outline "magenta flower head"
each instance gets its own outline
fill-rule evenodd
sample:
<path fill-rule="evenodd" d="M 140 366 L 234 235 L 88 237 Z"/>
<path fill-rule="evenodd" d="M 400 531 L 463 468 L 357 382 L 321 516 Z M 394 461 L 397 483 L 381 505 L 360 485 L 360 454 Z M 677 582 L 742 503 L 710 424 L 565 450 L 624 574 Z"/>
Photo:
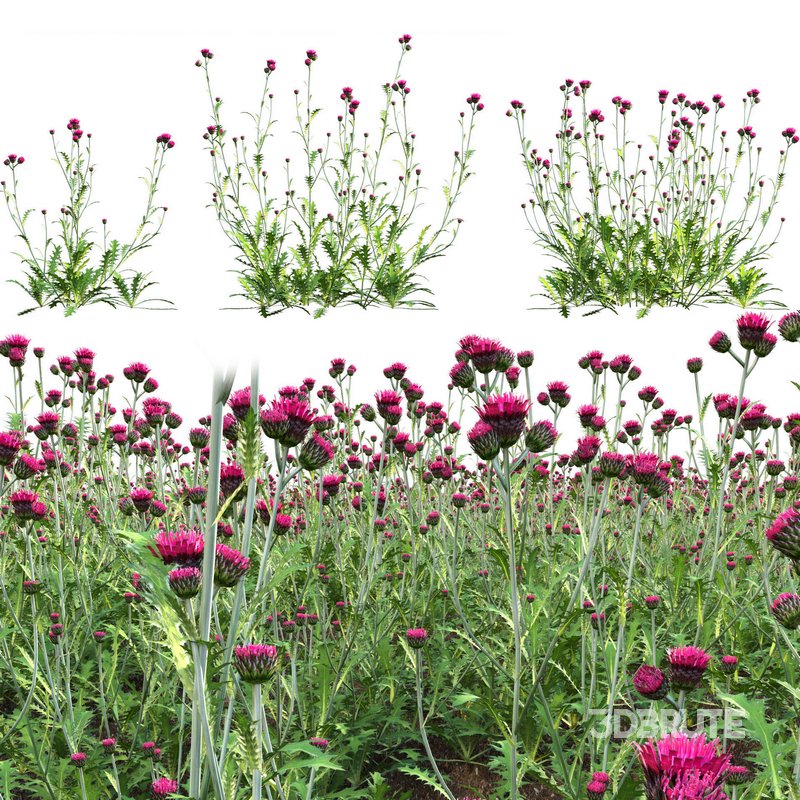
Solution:
<path fill-rule="evenodd" d="M 262 426 L 267 436 L 275 438 L 284 446 L 291 447 L 300 444 L 305 438 L 313 422 L 316 415 L 305 400 L 293 396 L 291 397 L 283 397 L 273 402 L 271 408 L 262 417 Z M 278 421 L 278 435 L 273 435 L 274 422 Z M 268 423 L 271 418 L 273 424 Z"/>
<path fill-rule="evenodd" d="M 277 535 L 283 535 L 287 533 L 291 530 L 293 523 L 292 517 L 282 513 L 277 513 L 275 517 L 274 528 L 274 533 Z"/>
<path fill-rule="evenodd" d="M 161 800 L 178 793 L 178 784 L 177 780 L 171 779 L 164 777 L 159 777 L 151 783 L 151 795 L 156 800 Z"/>
<path fill-rule="evenodd" d="M 454 386 L 464 389 L 470 389 L 474 384 L 475 373 L 470 363 L 459 361 L 451 369 L 449 373 L 450 379 Z"/>
<path fill-rule="evenodd" d="M 150 368 L 145 364 L 141 362 L 133 362 L 123 370 L 124 377 L 134 383 L 139 384 L 144 382 L 149 374 Z"/>
<path fill-rule="evenodd" d="M 517 361 L 520 367 L 527 369 L 533 365 L 534 361 L 534 352 L 531 350 L 524 350 L 517 353 Z"/>
<path fill-rule="evenodd" d="M 0 466 L 10 466 L 15 459 L 21 447 L 21 441 L 18 435 L 12 432 L 0 432 Z"/>
<path fill-rule="evenodd" d="M 70 760 L 73 766 L 80 768 L 84 767 L 87 759 L 87 755 L 83 752 L 75 752 L 70 755 Z"/>
<path fill-rule="evenodd" d="M 485 461 L 490 461 L 499 454 L 501 448 L 498 436 L 494 428 L 487 423 L 479 421 L 469 432 L 467 436 L 470 446 L 479 458 Z"/>
<path fill-rule="evenodd" d="M 28 338 L 20 334 L 13 334 L 0 341 L 0 355 L 7 358 L 24 361 L 30 341 Z"/>
<path fill-rule="evenodd" d="M 187 599 L 196 596 L 200 591 L 202 579 L 202 571 L 197 567 L 179 567 L 168 572 L 168 582 L 170 588 L 176 596 L 182 599 Z"/>
<path fill-rule="evenodd" d="M 524 430 L 526 417 L 530 404 L 528 400 L 519 396 L 507 393 L 489 397 L 482 408 L 476 409 L 482 422 L 489 425 L 496 433 L 501 448 L 507 448 L 513 446 L 520 438 Z"/>
<path fill-rule="evenodd" d="M 738 665 L 738 657 L 731 655 L 724 655 L 720 660 L 720 669 L 724 674 L 729 675 L 735 673 Z"/>
<path fill-rule="evenodd" d="M 656 454 L 650 453 L 638 453 L 633 459 L 631 467 L 631 476 L 635 483 L 648 487 L 652 486 L 655 480 L 661 472 L 661 460 Z"/>
<path fill-rule="evenodd" d="M 571 457 L 571 462 L 576 465 L 585 466 L 592 462 L 597 455 L 602 443 L 600 439 L 593 435 L 589 435 L 578 440 L 576 448 Z"/>
<path fill-rule="evenodd" d="M 764 358 L 770 354 L 774 349 L 778 340 L 776 336 L 768 332 L 765 332 L 759 341 L 752 348 L 755 355 L 760 358 Z"/>
<path fill-rule="evenodd" d="M 415 649 L 421 649 L 426 643 L 428 639 L 428 631 L 424 628 L 412 628 L 407 630 L 406 635 L 406 640 L 411 647 Z"/>
<path fill-rule="evenodd" d="M 131 501 L 135 509 L 142 514 L 146 513 L 150 508 L 153 498 L 153 492 L 145 488 L 137 487 L 132 490 L 130 494 Z"/>
<path fill-rule="evenodd" d="M 769 319 L 765 314 L 749 312 L 742 315 L 737 321 L 737 326 L 740 345 L 747 350 L 752 350 L 760 343 L 771 324 Z"/>
<path fill-rule="evenodd" d="M 653 610 L 659 607 L 661 603 L 661 598 L 657 595 L 649 595 L 644 598 L 645 605 L 648 609 Z"/>
<path fill-rule="evenodd" d="M 690 373 L 694 374 L 698 373 L 702 370 L 703 364 L 702 358 L 696 357 L 692 357 L 687 360 L 687 369 Z"/>
<path fill-rule="evenodd" d="M 703 733 L 692 738 L 681 732 L 673 732 L 663 736 L 657 743 L 651 739 L 645 744 L 634 743 L 645 778 L 645 793 L 647 800 L 665 800 L 669 798 L 681 799 L 728 800 L 723 788 L 730 761 L 729 754 L 720 754 L 717 740 L 707 741 Z"/>
<path fill-rule="evenodd" d="M 673 686 L 679 689 L 686 690 L 694 689 L 699 685 L 710 662 L 711 658 L 703 649 L 692 646 L 670 648 L 667 653 L 670 664 L 670 681 Z"/>
<path fill-rule="evenodd" d="M 558 437 L 558 433 L 553 424 L 548 421 L 540 421 L 533 424 L 526 433 L 525 440 L 526 447 L 533 453 L 538 453 L 550 449 L 555 443 Z"/>
<path fill-rule="evenodd" d="M 471 361 L 476 371 L 486 375 L 495 370 L 503 371 L 513 364 L 515 357 L 514 353 L 503 346 L 499 341 L 477 336 L 466 336 L 459 343 L 461 348 Z"/>
<path fill-rule="evenodd" d="M 224 544 L 220 543 L 216 545 L 214 581 L 217 585 L 225 587 L 232 587 L 246 574 L 250 566 L 250 559 L 244 556 L 238 551 Z"/>
<path fill-rule="evenodd" d="M 599 464 L 600 474 L 606 478 L 612 478 L 619 477 L 625 468 L 627 461 L 623 454 L 616 452 L 609 451 L 601 454 Z"/>
<path fill-rule="evenodd" d="M 765 532 L 766 537 L 774 548 L 784 555 L 795 561 L 800 560 L 800 511 L 794 508 L 789 508 L 778 516 L 772 524 Z"/>
<path fill-rule="evenodd" d="M 101 745 L 108 753 L 114 750 L 116 746 L 116 738 L 111 737 L 101 739 Z"/>
<path fill-rule="evenodd" d="M 223 495 L 227 498 L 234 494 L 245 481 L 245 474 L 243 469 L 239 464 L 233 463 L 220 465 L 220 489 Z"/>
<path fill-rule="evenodd" d="M 334 455 L 334 447 L 328 439 L 321 436 L 315 431 L 309 440 L 304 443 L 300 452 L 298 460 L 301 466 L 308 471 L 314 471 L 323 467 L 333 459 Z"/>
<path fill-rule="evenodd" d="M 262 684 L 266 682 L 272 677 L 278 666 L 278 655 L 277 648 L 273 645 L 248 644 L 235 647 L 233 658 L 234 667 L 242 680 L 252 684 Z"/>
<path fill-rule="evenodd" d="M 245 388 L 232 392 L 228 400 L 228 406 L 236 419 L 239 421 L 245 420 L 251 408 L 251 391 L 249 386 Z M 258 401 L 259 406 L 263 404 L 264 400 L 263 396 L 259 396 Z"/>
<path fill-rule="evenodd" d="M 29 490 L 22 489 L 12 494 L 9 499 L 14 515 L 21 520 L 27 520 L 41 518 L 46 513 L 46 509 L 39 499 L 38 494 Z"/>
<path fill-rule="evenodd" d="M 788 342 L 797 342 L 800 338 L 800 311 L 792 311 L 782 317 L 778 324 L 779 334 Z"/>
<path fill-rule="evenodd" d="M 733 786 L 742 785 L 752 780 L 754 776 L 752 770 L 746 766 L 740 765 L 729 765 L 726 777 L 726 781 L 728 784 Z"/>
<path fill-rule="evenodd" d="M 329 740 L 324 738 L 318 737 L 313 737 L 308 741 L 311 745 L 323 751 L 327 750 L 329 744 Z"/>
<path fill-rule="evenodd" d="M 730 339 L 724 331 L 718 331 L 709 339 L 709 346 L 715 351 L 721 353 L 726 353 L 730 351 L 732 344 Z"/>
<path fill-rule="evenodd" d="M 596 780 L 591 780 L 587 785 L 586 789 L 588 800 L 602 800 L 607 790 L 607 783 Z"/>
<path fill-rule="evenodd" d="M 183 566 L 201 566 L 203 558 L 204 540 L 202 533 L 196 529 L 183 529 L 176 531 L 159 531 L 155 537 L 155 544 L 158 552 L 150 548 L 153 553 L 159 555 L 165 565 L 176 564 Z"/>
<path fill-rule="evenodd" d="M 633 684 L 636 691 L 643 697 L 649 700 L 661 700 L 669 693 L 669 682 L 666 676 L 661 670 L 656 667 L 645 664 L 642 664 L 637 670 L 633 677 Z"/>
<path fill-rule="evenodd" d="M 800 625 L 800 595 L 792 593 L 783 593 L 776 597 L 771 606 L 771 612 L 780 625 L 791 630 L 797 629 Z"/>

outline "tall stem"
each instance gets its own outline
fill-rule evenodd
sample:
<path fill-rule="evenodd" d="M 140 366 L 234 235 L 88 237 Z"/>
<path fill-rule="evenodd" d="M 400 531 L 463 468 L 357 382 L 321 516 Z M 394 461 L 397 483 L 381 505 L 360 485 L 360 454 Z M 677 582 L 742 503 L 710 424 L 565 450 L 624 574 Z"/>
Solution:
<path fill-rule="evenodd" d="M 517 775 L 518 771 L 518 740 L 517 735 L 519 718 L 522 635 L 520 621 L 518 594 L 516 554 L 513 520 L 510 458 L 508 449 L 503 449 L 503 455 L 505 524 L 509 548 L 509 567 L 511 586 L 512 618 L 514 646 L 513 690 L 511 736 L 511 800 L 516 800 L 518 793 Z"/>

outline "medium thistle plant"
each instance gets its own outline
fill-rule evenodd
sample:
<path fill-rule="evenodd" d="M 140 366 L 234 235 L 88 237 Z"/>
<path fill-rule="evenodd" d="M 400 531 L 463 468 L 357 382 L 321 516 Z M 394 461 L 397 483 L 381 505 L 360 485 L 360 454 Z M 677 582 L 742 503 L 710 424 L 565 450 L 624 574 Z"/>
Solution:
<path fill-rule="evenodd" d="M 619 96 L 613 97 L 609 123 L 603 110 L 590 105 L 591 82 L 567 80 L 559 87 L 563 97 L 555 145 L 544 151 L 534 146 L 526 131 L 526 108 L 519 99 L 511 102 L 507 115 L 515 120 L 531 195 L 522 208 L 537 243 L 556 261 L 540 279 L 544 296 L 565 316 L 577 308 L 589 308 L 587 313 L 626 306 L 637 307 L 641 316 L 655 306 L 693 306 L 718 302 L 746 307 L 766 304 L 774 289 L 763 266 L 778 238 L 785 218 L 773 219 L 783 183 L 789 151 L 799 140 L 795 128 L 787 127 L 781 133 L 783 142 L 770 178 L 766 175 L 762 151 L 753 126 L 754 109 L 762 100 L 758 89 L 749 90 L 743 99 L 741 123 L 732 132 L 721 128 L 725 103 L 719 93 L 708 102 L 659 90 L 660 115 L 657 133 L 648 137 L 646 145 L 633 139 L 629 126 L 633 103 Z"/>
<path fill-rule="evenodd" d="M 54 155 L 66 188 L 67 199 L 60 207 L 58 220 L 51 222 L 47 209 L 41 209 L 41 231 L 37 234 L 32 231 L 31 216 L 35 210 L 20 205 L 20 174 L 27 168 L 25 156 L 10 154 L 3 161 L 11 176 L 1 182 L 10 218 L 22 243 L 22 249 L 16 253 L 23 265 L 23 278 L 9 281 L 24 290 L 35 304 L 19 313 L 25 314 L 40 308 L 62 308 L 67 317 L 86 305 L 103 304 L 113 307 L 135 307 L 162 306 L 169 301 L 144 298 L 145 292 L 155 285 L 149 274 L 129 268 L 126 263 L 137 253 L 150 246 L 161 230 L 167 209 L 155 204 L 159 181 L 164 168 L 166 154 L 176 144 L 169 133 L 157 135 L 154 156 L 145 176 L 146 202 L 142 217 L 132 237 L 125 243 L 111 236 L 106 217 L 101 220 L 102 231 L 99 236 L 86 220 L 87 212 L 96 202 L 92 199 L 95 167 L 91 153 L 92 134 L 83 132 L 79 118 L 71 118 L 66 126 L 71 138 L 67 150 L 58 143 L 55 130 L 50 130 Z"/>
<path fill-rule="evenodd" d="M 267 59 L 263 89 L 257 109 L 247 114 L 252 124 L 252 135 L 231 135 L 222 118 L 222 99 L 212 91 L 209 67 L 214 54 L 205 48 L 195 64 L 204 71 L 212 116 L 205 135 L 211 162 L 212 204 L 222 231 L 237 252 L 239 290 L 235 295 L 265 318 L 291 308 L 301 308 L 317 316 L 336 306 L 407 308 L 434 306 L 423 297 L 431 292 L 422 284 L 422 266 L 443 255 L 454 243 L 462 220 L 454 216 L 455 206 L 471 174 L 472 140 L 477 115 L 484 107 L 479 94 L 471 94 L 458 118 L 459 140 L 443 190 L 443 205 L 438 216 L 419 221 L 425 189 L 408 107 L 412 88 L 403 75 L 404 60 L 411 48 L 411 35 L 399 37 L 400 54 L 394 78 L 383 85 L 383 101 L 375 131 L 362 131 L 360 104 L 352 87 L 343 87 L 334 127 L 323 133 L 320 129 L 322 109 L 316 107 L 311 91 L 317 51 L 307 50 L 304 61 L 307 72 L 305 91 L 295 90 L 294 133 L 300 140 L 303 156 L 299 169 L 289 157 L 277 160 L 270 143 L 275 125 L 273 83 L 277 62 Z"/>

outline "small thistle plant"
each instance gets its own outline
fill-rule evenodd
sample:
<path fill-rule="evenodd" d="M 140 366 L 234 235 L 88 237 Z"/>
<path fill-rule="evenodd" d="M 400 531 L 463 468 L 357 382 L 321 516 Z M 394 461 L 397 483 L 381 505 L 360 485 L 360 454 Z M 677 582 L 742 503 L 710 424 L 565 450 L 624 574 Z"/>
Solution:
<path fill-rule="evenodd" d="M 22 246 L 16 254 L 22 262 L 23 276 L 9 281 L 22 289 L 34 303 L 20 314 L 43 308 L 61 308 L 67 317 L 86 305 L 103 304 L 113 307 L 164 307 L 168 301 L 145 298 L 145 293 L 155 285 L 149 273 L 131 269 L 127 264 L 135 254 L 150 246 L 161 230 L 167 209 L 155 203 L 167 152 L 176 145 L 170 133 L 159 134 L 156 139 L 154 156 L 145 176 L 146 200 L 141 220 L 131 238 L 125 243 L 111 235 L 107 218 L 102 218 L 100 234 L 87 221 L 87 213 L 94 204 L 93 193 L 95 166 L 92 160 L 92 134 L 84 131 L 78 118 L 71 118 L 67 124 L 70 140 L 68 148 L 62 148 L 54 129 L 50 129 L 54 158 L 64 181 L 67 195 L 54 220 L 49 209 L 40 209 L 41 228 L 38 234 L 32 230 L 34 209 L 23 207 L 20 194 L 21 176 L 28 167 L 25 156 L 10 154 L 3 161 L 10 174 L 1 183 L 9 215 Z"/>

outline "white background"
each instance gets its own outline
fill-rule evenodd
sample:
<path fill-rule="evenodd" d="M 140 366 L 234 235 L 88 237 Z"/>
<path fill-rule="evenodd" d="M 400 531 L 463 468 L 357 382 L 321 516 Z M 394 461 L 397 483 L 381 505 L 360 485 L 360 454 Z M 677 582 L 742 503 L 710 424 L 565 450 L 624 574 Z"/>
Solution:
<path fill-rule="evenodd" d="M 48 349 L 48 360 L 83 345 L 98 351 L 97 370 L 117 373 L 132 359 L 147 361 L 177 411 L 190 421 L 207 411 L 213 367 L 236 362 L 243 386 L 252 357 L 260 360 L 264 393 L 309 375 L 322 379 L 330 357 L 343 356 L 358 365 L 357 395 L 364 400 L 380 385 L 382 367 L 397 358 L 410 364 L 409 376 L 423 384 L 428 400 L 443 396 L 457 338 L 469 332 L 496 336 L 515 349 L 535 349 L 534 390 L 557 377 L 575 385 L 574 398 L 584 400 L 586 384 L 574 362 L 589 349 L 630 353 L 645 370 L 641 381 L 657 385 L 667 404 L 682 413 L 695 411 L 691 379 L 684 367 L 686 357 L 701 354 L 708 364 L 703 376 L 706 390 L 736 392 L 737 379 L 731 359 L 711 353 L 705 342 L 719 326 L 735 332 L 736 308 L 662 310 L 638 322 L 631 313 L 562 318 L 553 312 L 527 310 L 547 257 L 534 246 L 518 205 L 527 198 L 515 126 L 504 114 L 512 97 L 527 103 L 529 134 L 542 147 L 549 146 L 558 122 L 559 84 L 566 77 L 593 80 L 592 102 L 612 118 L 610 98 L 619 93 L 635 103 L 628 122 L 634 138 L 645 139 L 658 111 L 656 93 L 661 87 L 708 101 L 715 91 L 725 95 L 730 130 L 737 128 L 744 91 L 755 86 L 763 93 L 754 123 L 769 166 L 774 163 L 785 125 L 800 127 L 796 34 L 787 3 L 508 3 L 417 3 L 139 2 L 38 2 L 5 9 L 0 65 L 3 96 L 0 153 L 22 153 L 28 162 L 20 172 L 22 205 L 56 212 L 64 197 L 57 187 L 48 129 L 55 128 L 67 143 L 66 121 L 76 115 L 93 137 L 96 174 L 94 222 L 108 216 L 112 233 L 126 239 L 142 207 L 144 186 L 137 180 L 150 160 L 155 136 L 166 129 L 177 141 L 162 179 L 161 202 L 170 208 L 161 237 L 132 263 L 159 279 L 158 294 L 176 301 L 179 311 L 167 313 L 86 308 L 69 320 L 50 310 L 16 318 L 28 299 L 13 285 L 0 288 L 0 335 L 20 331 Z M 249 131 L 241 112 L 257 103 L 266 57 L 279 62 L 273 85 L 280 118 L 272 153 L 279 162 L 294 147 L 289 131 L 292 90 L 303 86 L 305 49 L 318 50 L 315 96 L 332 128 L 342 85 L 355 87 L 362 127 L 374 129 L 381 84 L 393 76 L 399 34 L 415 37 L 403 73 L 413 90 L 410 105 L 431 215 L 440 213 L 440 187 L 457 143 L 456 116 L 469 92 L 480 92 L 487 107 L 478 120 L 473 177 L 456 212 L 465 219 L 459 238 L 446 257 L 426 265 L 438 312 L 335 310 L 319 321 L 293 311 L 265 321 L 252 311 L 221 311 L 234 285 L 233 255 L 208 206 L 208 158 L 201 136 L 209 117 L 201 72 L 194 66 L 200 47 L 212 48 L 215 90 L 224 97 L 228 131 Z M 800 149 L 792 154 L 778 214 L 789 218 L 770 265 L 772 282 L 783 287 L 786 305 L 800 306 L 797 254 L 800 237 Z M 764 400 L 775 416 L 800 407 L 800 398 L 788 380 L 799 379 L 798 348 L 782 343 L 758 371 L 748 396 Z M 0 213 L 0 280 L 18 272 L 12 224 Z M 0 370 L 0 395 L 10 390 L 10 372 Z"/>

